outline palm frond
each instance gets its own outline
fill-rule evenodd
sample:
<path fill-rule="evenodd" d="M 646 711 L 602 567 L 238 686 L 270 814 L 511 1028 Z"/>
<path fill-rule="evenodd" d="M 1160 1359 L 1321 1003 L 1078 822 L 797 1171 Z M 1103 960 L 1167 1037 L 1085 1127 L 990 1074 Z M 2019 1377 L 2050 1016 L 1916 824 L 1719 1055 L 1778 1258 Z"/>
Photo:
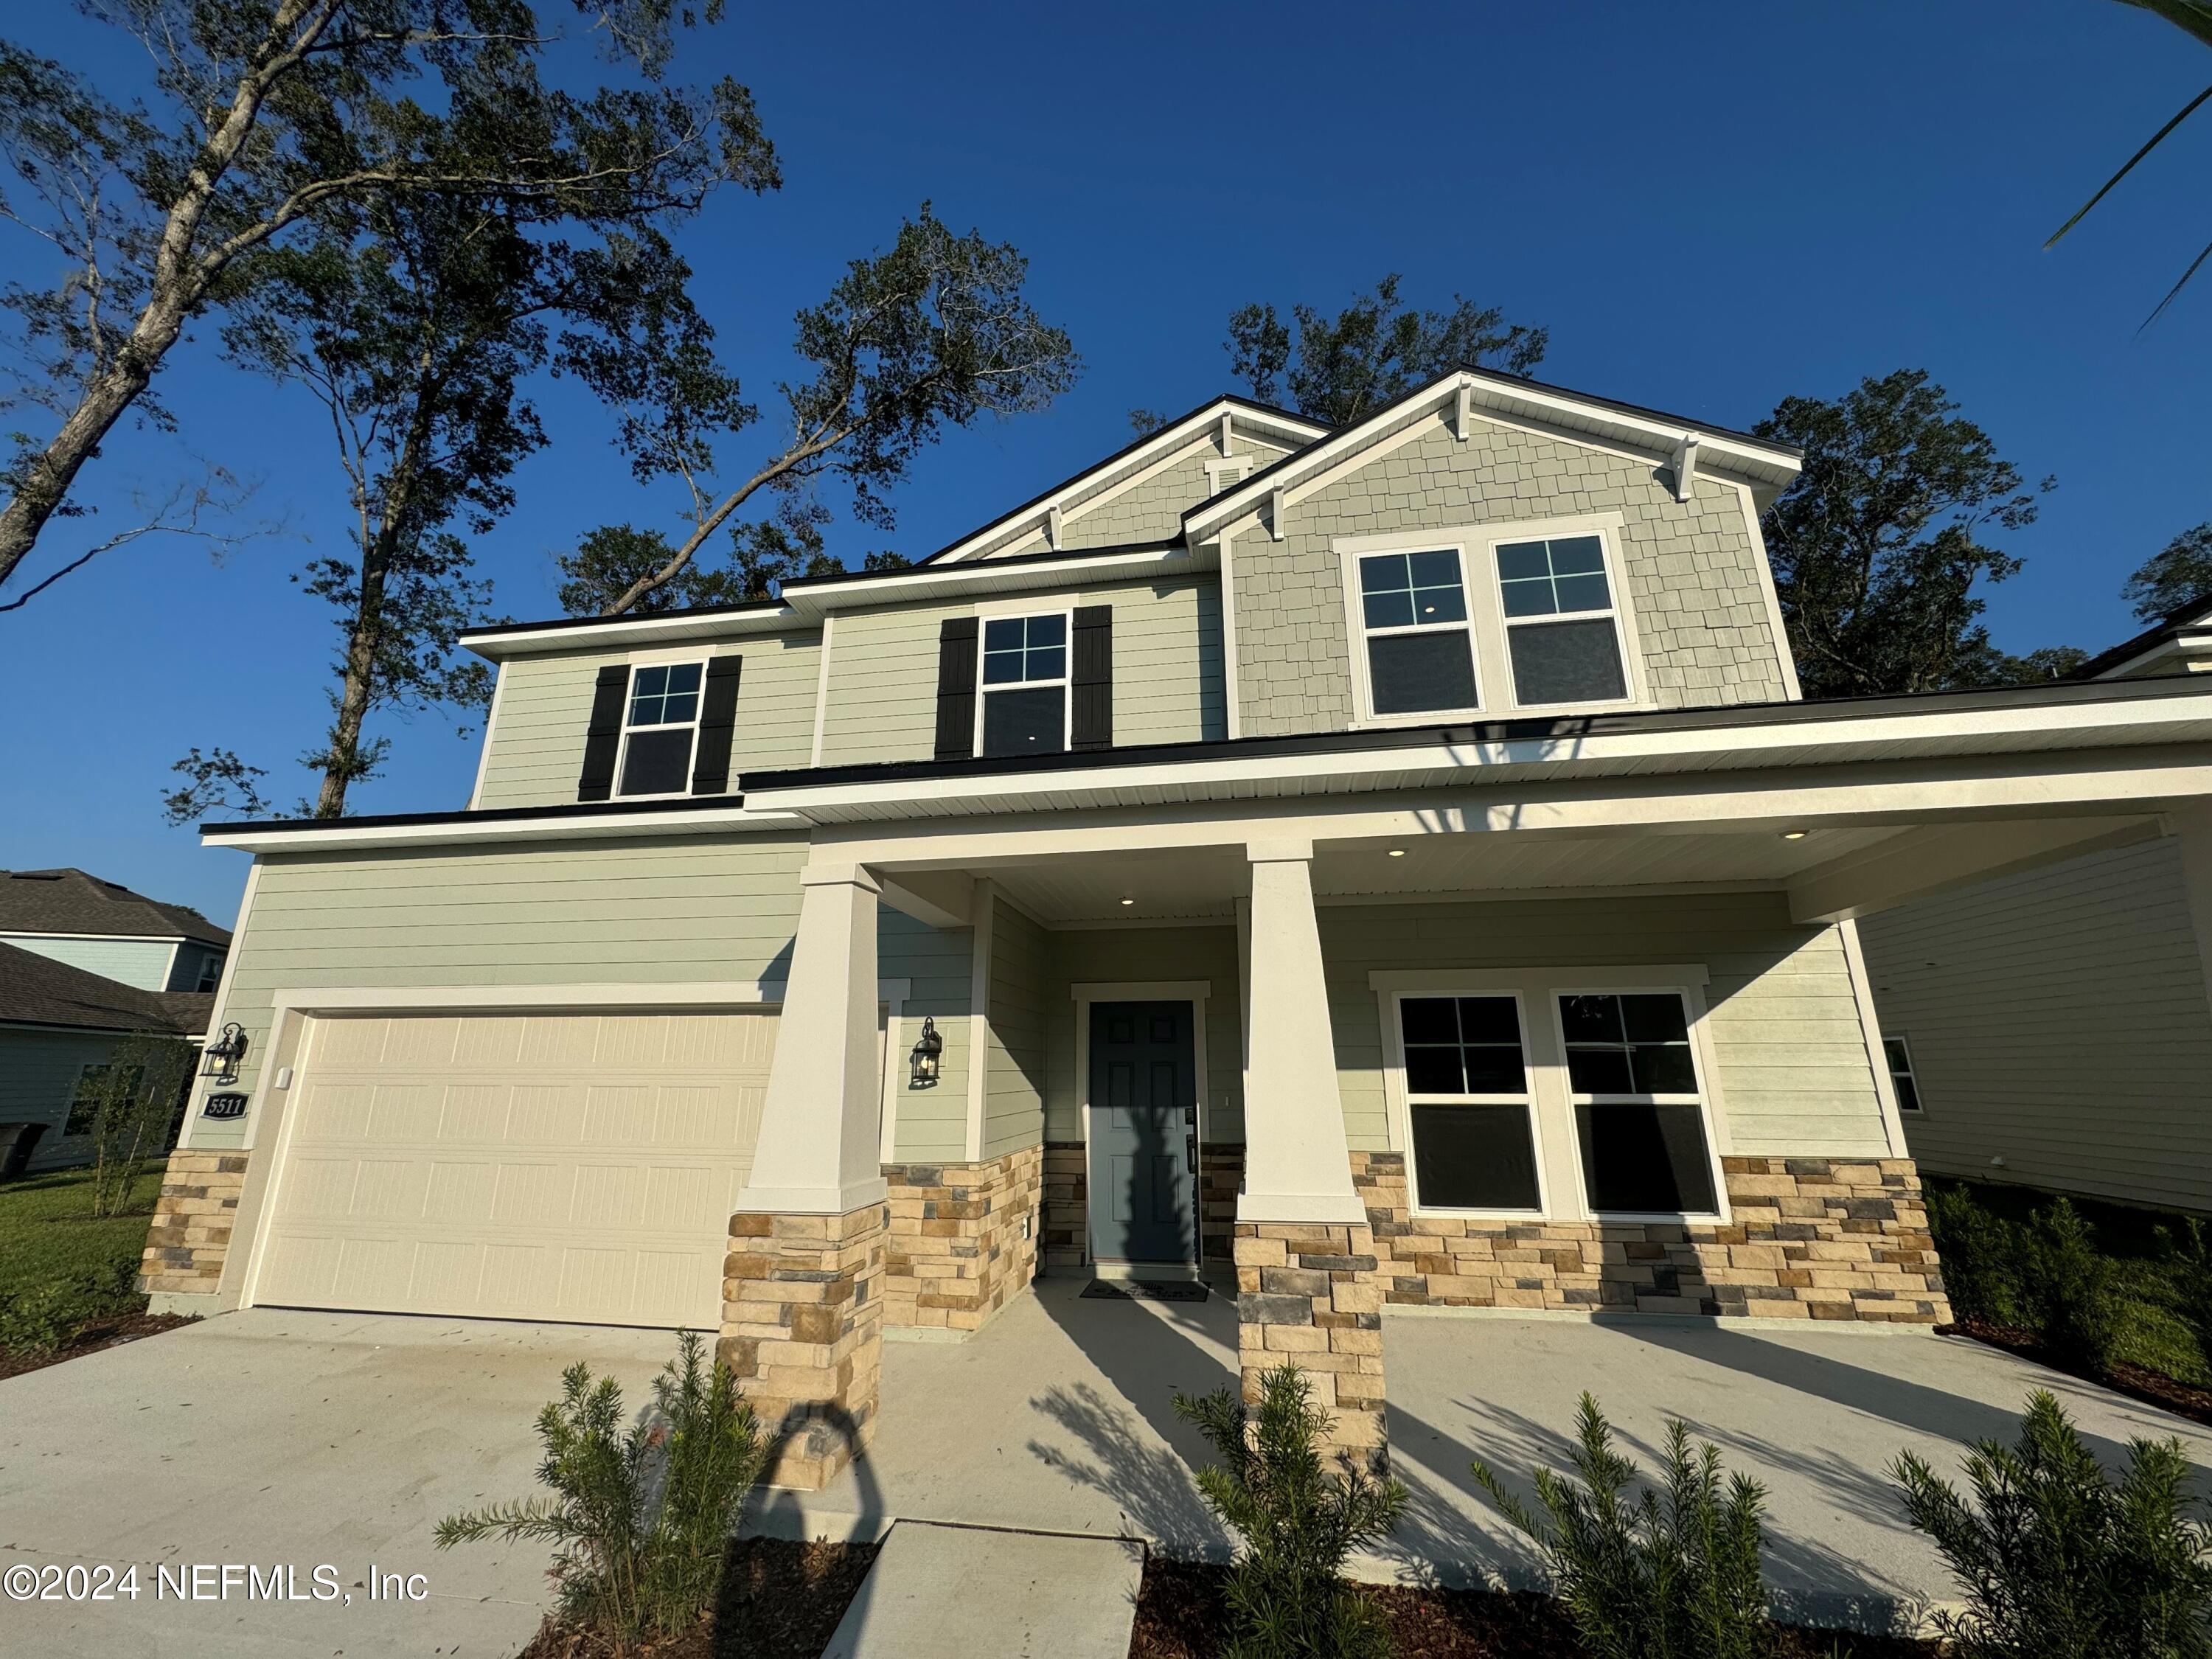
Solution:
<path fill-rule="evenodd" d="M 2212 86 L 2209 86 L 2192 99 L 2163 126 L 2066 222 L 2043 245 L 2047 252 L 2080 222 L 2114 187 L 2199 106 L 2212 98 Z"/>

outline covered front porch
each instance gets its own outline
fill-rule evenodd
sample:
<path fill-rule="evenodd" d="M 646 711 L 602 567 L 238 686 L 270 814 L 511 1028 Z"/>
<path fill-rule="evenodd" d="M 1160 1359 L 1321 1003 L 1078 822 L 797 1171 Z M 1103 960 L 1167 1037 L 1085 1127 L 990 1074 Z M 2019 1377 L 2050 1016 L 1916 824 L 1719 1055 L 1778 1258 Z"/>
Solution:
<path fill-rule="evenodd" d="M 1237 1272 L 1243 1386 L 1287 1358 L 1313 1376 L 1345 1450 L 1379 1463 L 1386 1443 L 1385 1310 L 1443 1307 L 1932 1325 L 1948 1316 L 1854 931 L 1856 915 L 1986 876 L 2146 836 L 2179 835 L 2193 872 L 2207 870 L 2202 692 L 1992 704 L 2006 731 L 1965 732 L 1954 710 L 1760 710 L 1754 720 L 1680 720 L 1526 743 L 1395 733 L 1382 756 L 1325 745 L 1221 763 L 959 763 L 939 781 L 791 774 L 752 798 L 812 821 L 811 860 L 753 1179 L 734 1220 L 724 1343 L 765 1405 L 813 1423 L 781 1474 L 816 1486 L 876 1439 L 883 1327 L 965 1333 L 1008 1317 L 1042 1253 L 1048 1272 L 1190 1273 L 1209 1255 Z M 892 911 L 936 935 L 969 939 L 959 1095 L 883 1085 L 875 1005 L 879 916 Z M 1125 1025 L 1136 1048 L 1120 1081 L 1100 1060 Z M 1149 1129 L 1109 1121 L 1152 1103 Z"/>

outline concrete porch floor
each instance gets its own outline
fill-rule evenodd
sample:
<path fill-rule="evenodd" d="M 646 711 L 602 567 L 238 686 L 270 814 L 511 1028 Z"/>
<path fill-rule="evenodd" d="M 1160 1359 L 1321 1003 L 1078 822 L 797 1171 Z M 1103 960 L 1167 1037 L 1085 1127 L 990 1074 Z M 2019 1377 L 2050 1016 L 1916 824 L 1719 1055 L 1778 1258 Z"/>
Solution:
<path fill-rule="evenodd" d="M 1631 1455 L 1652 1471 L 1666 1416 L 1678 1415 L 1769 1491 L 1769 1572 L 1784 1613 L 1810 1622 L 1882 1629 L 1953 1596 L 1941 1559 L 1904 1522 L 1886 1468 L 1908 1448 L 1954 1475 L 1961 1448 L 1981 1436 L 2012 1439 L 2028 1391 L 2051 1388 L 2100 1455 L 2116 1463 L 2131 1437 L 2179 1435 L 2199 1469 L 2212 1469 L 2212 1431 L 1963 1339 L 1867 1328 L 1746 1328 L 1686 1321 L 1590 1322 L 1385 1313 L 1392 1466 L 1412 1492 L 1412 1509 L 1388 1551 L 1359 1565 L 1363 1578 L 1534 1586 L 1536 1559 L 1498 1519 L 1468 1470 L 1480 1454 L 1525 1492 L 1534 1466 L 1565 1467 L 1580 1392 L 1595 1393 Z M 1225 1559 L 1230 1544 L 1207 1513 L 1190 1475 L 1209 1449 L 1171 1410 L 1172 1394 L 1231 1385 L 1236 1375 L 1234 1301 L 1164 1304 L 1081 1299 L 1079 1279 L 1044 1280 L 964 1344 L 886 1343 L 879 1434 L 870 1454 L 822 1493 L 769 1492 L 749 1527 L 782 1536 L 875 1537 L 894 1518 L 1142 1538 L 1172 1553 Z"/>

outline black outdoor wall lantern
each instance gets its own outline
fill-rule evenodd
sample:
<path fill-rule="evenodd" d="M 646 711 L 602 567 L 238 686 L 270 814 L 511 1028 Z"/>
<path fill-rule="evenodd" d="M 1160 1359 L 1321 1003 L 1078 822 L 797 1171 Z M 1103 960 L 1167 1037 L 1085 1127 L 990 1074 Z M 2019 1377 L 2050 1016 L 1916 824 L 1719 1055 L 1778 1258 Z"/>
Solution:
<path fill-rule="evenodd" d="M 247 1050 L 247 1040 L 241 1026 L 234 1022 L 225 1025 L 216 1041 L 206 1046 L 204 1051 L 203 1075 L 226 1085 L 237 1081 L 239 1063 Z"/>
<path fill-rule="evenodd" d="M 934 1086 L 939 1079 L 940 1059 L 944 1043 L 934 1025 L 933 1018 L 926 1016 L 920 1039 L 912 1049 L 910 1058 L 913 1086 L 918 1088 Z"/>

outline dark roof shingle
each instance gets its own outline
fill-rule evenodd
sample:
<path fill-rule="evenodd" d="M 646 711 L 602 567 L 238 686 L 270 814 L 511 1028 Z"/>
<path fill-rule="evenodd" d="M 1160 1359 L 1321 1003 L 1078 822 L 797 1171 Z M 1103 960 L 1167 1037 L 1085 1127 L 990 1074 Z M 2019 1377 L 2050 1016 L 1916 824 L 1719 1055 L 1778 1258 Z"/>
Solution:
<path fill-rule="evenodd" d="M 204 1035 L 213 1009 L 212 993 L 159 993 L 144 991 L 13 945 L 0 944 L 0 1023 L 131 1032 L 153 1031 L 190 1036 Z"/>
<path fill-rule="evenodd" d="M 232 935 L 189 908 L 155 901 L 77 868 L 0 872 L 0 932 L 182 938 L 198 942 L 227 945 Z"/>

